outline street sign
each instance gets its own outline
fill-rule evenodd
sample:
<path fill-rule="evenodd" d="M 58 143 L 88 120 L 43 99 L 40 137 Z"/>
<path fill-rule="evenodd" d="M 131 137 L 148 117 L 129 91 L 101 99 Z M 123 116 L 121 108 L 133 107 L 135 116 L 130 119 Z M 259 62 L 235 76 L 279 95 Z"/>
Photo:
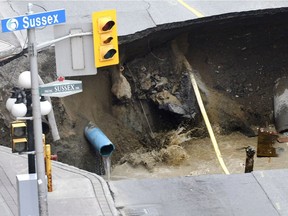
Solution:
<path fill-rule="evenodd" d="M 37 28 L 45 26 L 58 24 L 67 22 L 66 21 L 65 11 L 63 8 L 62 10 L 58 10 L 45 12 L 30 14 L 22 16 L 5 19 L 1 20 L 2 32 L 8 32 L 22 30 L 24 29 Z"/>
<path fill-rule="evenodd" d="M 50 83 L 44 84 L 39 86 L 39 93 L 41 96 L 58 97 L 63 97 L 71 95 L 82 92 L 82 81 L 70 80 L 65 80 L 63 81 L 55 81 Z"/>
<path fill-rule="evenodd" d="M 57 76 L 71 77 L 76 76 L 80 76 L 93 75 L 97 74 L 97 69 L 95 66 L 94 59 L 93 40 L 92 36 L 74 37 L 69 40 L 63 40 L 56 43 L 55 44 L 56 71 Z M 58 25 L 54 26 L 54 38 L 60 38 L 65 37 L 73 32 L 82 30 L 82 32 L 92 32 L 92 27 L 91 22 L 84 22 L 70 23 L 63 25 Z"/>

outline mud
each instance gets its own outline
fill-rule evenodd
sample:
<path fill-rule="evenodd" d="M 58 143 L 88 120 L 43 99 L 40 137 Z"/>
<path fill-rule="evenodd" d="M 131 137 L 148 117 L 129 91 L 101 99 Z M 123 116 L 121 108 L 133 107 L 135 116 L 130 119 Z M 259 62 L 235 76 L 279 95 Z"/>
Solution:
<path fill-rule="evenodd" d="M 140 163 L 136 167 L 127 162 L 117 166 L 114 166 L 111 176 L 111 180 L 116 180 L 130 178 L 128 179 L 147 178 L 164 178 L 180 176 L 189 176 L 215 174 L 224 173 L 217 159 L 210 138 L 205 138 L 203 139 L 195 139 L 185 142 L 181 145 L 189 157 L 182 161 L 181 165 L 169 164 L 161 162 L 153 166 L 153 169 L 148 169 Z M 246 156 L 245 147 L 250 146 L 256 150 L 257 148 L 257 137 L 247 137 L 240 133 L 236 132 L 229 135 L 217 135 L 216 138 L 225 163 L 230 173 L 235 174 L 245 172 L 245 166 Z M 258 157 L 254 156 L 254 170 L 285 169 L 288 167 L 287 155 L 288 156 L 288 143 L 276 143 L 274 147 L 279 154 L 279 157 Z"/>

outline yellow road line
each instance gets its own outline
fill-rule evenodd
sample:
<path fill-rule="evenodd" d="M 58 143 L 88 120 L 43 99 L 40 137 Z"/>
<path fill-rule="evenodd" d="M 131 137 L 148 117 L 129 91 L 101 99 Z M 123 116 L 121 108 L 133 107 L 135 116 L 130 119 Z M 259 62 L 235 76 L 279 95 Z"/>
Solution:
<path fill-rule="evenodd" d="M 189 10 L 198 17 L 200 18 L 205 16 L 202 14 L 202 13 L 195 9 L 190 6 L 182 0 L 179 0 L 177 1 Z"/>

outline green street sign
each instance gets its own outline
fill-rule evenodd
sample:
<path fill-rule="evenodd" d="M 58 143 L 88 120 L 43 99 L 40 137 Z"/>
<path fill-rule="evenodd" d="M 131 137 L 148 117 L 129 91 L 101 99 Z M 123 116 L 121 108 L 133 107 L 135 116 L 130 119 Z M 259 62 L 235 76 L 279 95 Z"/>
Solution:
<path fill-rule="evenodd" d="M 45 84 L 39 86 L 39 93 L 41 96 L 58 97 L 63 97 L 71 95 L 82 92 L 82 81 L 70 80 L 66 80 L 62 81 L 57 81 Z"/>

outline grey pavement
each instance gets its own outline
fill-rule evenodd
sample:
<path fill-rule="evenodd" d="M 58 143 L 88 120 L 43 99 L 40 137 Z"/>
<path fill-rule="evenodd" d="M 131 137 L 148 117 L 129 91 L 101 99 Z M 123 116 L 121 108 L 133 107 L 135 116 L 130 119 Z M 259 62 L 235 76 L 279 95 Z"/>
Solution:
<path fill-rule="evenodd" d="M 35 3 L 33 9 L 35 13 L 60 9 L 66 9 L 66 24 L 80 23 L 92 23 L 91 16 L 93 12 L 109 9 L 116 9 L 117 13 L 118 29 L 119 36 L 125 36 L 132 35 L 139 32 L 166 24 L 188 21 L 199 19 L 204 20 L 211 17 L 224 16 L 231 17 L 231 14 L 237 15 L 242 12 L 263 10 L 268 9 L 288 8 L 288 1 L 275 0 L 271 1 L 255 0 L 257 1 L 243 0 L 231 0 L 227 1 L 213 0 L 208 1 L 182 0 L 125 0 L 109 1 L 105 0 L 97 1 L 80 1 L 82 0 L 74 1 L 67 0 L 57 1 L 52 1 L 42 0 L 34 1 L 0 0 L 0 19 L 21 16 L 27 12 L 27 6 L 28 2 Z M 4 33 L 0 32 L 0 60 L 12 55 L 18 53 L 27 46 L 27 39 L 26 30 L 21 31 L 16 31 L 8 33 Z M 37 29 L 37 40 L 39 44 L 54 39 L 53 26 Z"/>
<path fill-rule="evenodd" d="M 113 216 L 118 215 L 111 195 L 107 184 L 104 179 L 97 175 L 62 163 L 53 161 L 52 166 L 53 188 L 53 192 L 48 192 L 48 207 L 50 216 L 80 216 L 84 215 L 103 216 Z M 17 191 L 16 180 L 16 175 L 21 174 L 27 174 L 27 157 L 25 156 L 11 153 L 11 149 L 6 147 L 0 146 L 0 216 L 11 216 L 18 215 Z"/>
<path fill-rule="evenodd" d="M 270 170 L 268 171 L 258 171 L 251 173 L 244 174 L 220 175 L 212 175 L 192 176 L 162 179 L 123 180 L 110 182 L 110 188 L 112 191 L 116 206 L 124 216 L 132 215 L 155 216 L 216 216 L 277 216 L 288 216 L 288 188 L 287 184 L 288 174 L 288 170 Z"/>

